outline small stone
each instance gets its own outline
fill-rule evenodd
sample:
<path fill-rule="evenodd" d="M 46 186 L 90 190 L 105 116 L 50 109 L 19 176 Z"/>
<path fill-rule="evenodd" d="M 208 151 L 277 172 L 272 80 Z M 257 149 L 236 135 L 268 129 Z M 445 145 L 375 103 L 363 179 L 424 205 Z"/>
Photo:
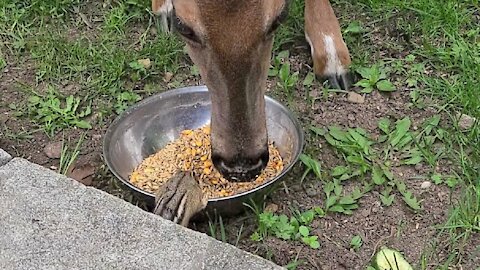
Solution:
<path fill-rule="evenodd" d="M 279 207 L 278 206 L 277 204 L 272 203 L 268 205 L 267 205 L 264 210 L 264 212 L 276 213 L 277 212 Z"/>
<path fill-rule="evenodd" d="M 351 103 L 363 104 L 365 101 L 365 97 L 352 91 L 348 92 L 347 101 Z"/>
<path fill-rule="evenodd" d="M 462 114 L 460 117 L 459 122 L 458 124 L 460 129 L 463 131 L 468 130 L 472 128 L 476 120 L 475 118 L 465 114 Z"/>
<path fill-rule="evenodd" d="M 63 143 L 61 142 L 54 142 L 46 145 L 44 149 L 44 152 L 47 157 L 53 159 L 57 159 L 61 157 Z"/>
<path fill-rule="evenodd" d="M 414 168 L 416 168 L 414 169 L 420 172 L 421 170 L 422 172 L 423 166 L 421 163 L 419 163 L 417 164 L 416 164 Z"/>
<path fill-rule="evenodd" d="M 423 183 L 422 181 L 421 188 L 423 189 L 427 189 L 431 187 L 432 183 L 429 181 L 424 181 Z"/>

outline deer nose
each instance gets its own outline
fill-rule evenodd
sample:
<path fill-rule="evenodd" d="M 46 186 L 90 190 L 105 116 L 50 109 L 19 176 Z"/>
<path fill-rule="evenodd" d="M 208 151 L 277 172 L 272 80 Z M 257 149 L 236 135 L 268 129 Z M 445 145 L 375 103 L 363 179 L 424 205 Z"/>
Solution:
<path fill-rule="evenodd" d="M 269 159 L 269 155 L 268 150 L 255 158 L 246 158 L 238 157 L 232 160 L 228 160 L 223 158 L 219 155 L 212 155 L 212 160 L 215 167 L 222 175 L 226 179 L 233 182 L 246 182 L 253 181 L 260 175 L 262 171 L 267 165 Z"/>

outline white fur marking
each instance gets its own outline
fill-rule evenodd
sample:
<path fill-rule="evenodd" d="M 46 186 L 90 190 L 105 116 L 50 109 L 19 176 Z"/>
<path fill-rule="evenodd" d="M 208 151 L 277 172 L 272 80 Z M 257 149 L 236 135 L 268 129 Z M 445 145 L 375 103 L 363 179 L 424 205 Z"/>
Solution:
<path fill-rule="evenodd" d="M 323 34 L 324 43 L 325 47 L 325 51 L 327 56 L 327 61 L 326 66 L 324 72 L 325 75 L 341 75 L 345 73 L 345 69 L 343 68 L 342 64 L 339 59 L 337 53 L 333 39 L 330 35 L 327 35 Z"/>
<path fill-rule="evenodd" d="M 173 5 L 172 0 L 166 0 L 162 6 L 156 11 L 154 12 L 157 14 L 167 14 L 171 12 L 173 8 Z"/>

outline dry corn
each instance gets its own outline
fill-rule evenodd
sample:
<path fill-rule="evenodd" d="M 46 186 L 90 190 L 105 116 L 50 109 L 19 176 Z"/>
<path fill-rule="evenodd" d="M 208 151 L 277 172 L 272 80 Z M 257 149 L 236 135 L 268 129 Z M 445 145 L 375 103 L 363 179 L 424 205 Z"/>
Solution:
<path fill-rule="evenodd" d="M 220 174 L 214 167 L 210 157 L 210 126 L 206 126 L 201 128 L 193 130 L 183 130 L 180 137 L 167 145 L 156 153 L 144 159 L 140 165 L 134 170 L 130 176 L 131 183 L 148 192 L 155 193 L 161 185 L 174 175 L 175 172 L 180 169 L 187 170 L 192 170 L 199 176 L 200 184 L 203 190 L 209 198 L 225 197 L 250 190 L 260 185 L 278 175 L 284 169 L 284 162 L 277 149 L 273 144 L 269 144 L 270 159 L 265 169 L 259 177 L 253 181 L 240 183 L 230 182 L 223 178 Z"/>

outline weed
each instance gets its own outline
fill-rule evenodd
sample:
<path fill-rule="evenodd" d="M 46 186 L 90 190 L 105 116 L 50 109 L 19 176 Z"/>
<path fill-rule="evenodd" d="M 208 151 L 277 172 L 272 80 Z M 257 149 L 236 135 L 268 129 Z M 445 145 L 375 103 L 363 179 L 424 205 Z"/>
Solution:
<path fill-rule="evenodd" d="M 213 220 L 209 217 L 208 218 L 208 223 L 210 236 L 223 242 L 227 243 L 227 239 L 225 227 L 222 217 L 219 215 L 215 214 L 215 216 Z M 219 238 L 217 235 L 217 226 L 220 233 L 220 234 Z"/>
<path fill-rule="evenodd" d="M 314 249 L 318 249 L 320 245 L 318 241 L 318 236 L 310 234 L 310 229 L 308 226 L 315 217 L 324 215 L 323 209 L 317 207 L 312 210 L 302 213 L 297 213 L 297 215 L 290 218 L 283 214 L 281 215 L 277 215 L 270 212 L 263 212 L 258 214 L 258 229 L 251 235 L 251 239 L 255 241 L 262 241 L 269 235 L 273 235 L 278 238 L 285 240 L 300 240 L 305 244 Z"/>
<path fill-rule="evenodd" d="M 376 64 L 369 68 L 363 67 L 359 68 L 358 67 L 356 71 L 361 75 L 362 79 L 355 84 L 355 86 L 359 86 L 364 89 L 360 92 L 367 93 L 371 93 L 374 89 L 378 89 L 379 91 L 386 92 L 391 92 L 396 90 L 396 87 L 387 79 L 387 75 L 385 71 L 383 66 L 379 64 Z"/>
<path fill-rule="evenodd" d="M 65 175 L 67 174 L 70 168 L 73 164 L 77 158 L 80 153 L 80 149 L 81 145 L 83 142 L 85 137 L 85 133 L 82 133 L 81 137 L 79 139 L 76 144 L 74 149 L 72 150 L 69 149 L 68 144 L 65 143 L 65 138 L 63 138 L 62 145 L 62 150 L 60 158 L 60 161 L 58 169 L 58 173 Z"/>
<path fill-rule="evenodd" d="M 291 73 L 291 67 L 289 61 L 288 62 L 289 56 L 289 51 L 282 51 L 275 57 L 272 65 L 269 71 L 269 76 L 276 76 L 279 78 L 279 82 L 277 82 L 277 86 L 285 92 L 290 99 L 293 98 L 293 91 L 299 79 L 299 73 L 298 71 Z"/>
<path fill-rule="evenodd" d="M 363 243 L 362 239 L 359 235 L 355 235 L 351 240 L 350 243 L 350 247 L 356 251 L 358 251 L 362 245 Z"/>
<path fill-rule="evenodd" d="M 81 100 L 79 97 L 75 97 L 71 95 L 64 99 L 62 99 L 52 86 L 48 86 L 48 93 L 44 96 L 32 92 L 32 95 L 28 98 L 28 102 L 25 113 L 19 113 L 22 115 L 24 114 L 30 118 L 36 123 L 42 126 L 48 136 L 53 136 L 56 131 L 71 127 L 76 127 L 84 129 L 88 129 L 92 126 L 84 118 L 91 114 L 91 106 L 89 105 L 80 108 Z"/>
<path fill-rule="evenodd" d="M 117 95 L 116 100 L 114 107 L 115 111 L 116 114 L 120 114 L 131 105 L 140 100 L 141 100 L 141 97 L 137 94 L 133 92 L 127 91 L 123 92 L 122 92 Z"/>
<path fill-rule="evenodd" d="M 402 196 L 402 200 L 413 210 L 417 211 L 421 210 L 420 201 L 406 188 L 405 184 L 394 177 L 390 170 L 391 165 L 394 160 L 399 160 L 398 165 L 415 165 L 431 157 L 425 149 L 432 148 L 433 143 L 439 140 L 437 129 L 440 119 L 437 115 L 432 118 L 426 120 L 421 130 L 416 132 L 410 131 L 411 123 L 410 119 L 406 117 L 395 122 L 395 127 L 391 127 L 392 125 L 388 119 L 381 119 L 378 124 L 378 128 L 384 133 L 375 142 L 365 130 L 359 128 L 343 130 L 334 126 L 324 129 L 313 127 L 309 128 L 316 134 L 323 136 L 328 143 L 337 150 L 347 164 L 334 167 L 329 176 L 333 179 L 326 182 L 320 171 L 320 163 L 304 155 L 300 158 L 306 166 L 306 171 L 302 177 L 302 181 L 307 173 L 313 170 L 318 178 L 325 182 L 323 189 L 326 196 L 325 211 L 351 214 L 354 209 L 358 208 L 358 200 L 375 186 L 382 187 L 380 194 L 380 199 L 383 205 L 390 206 L 396 197 L 391 192 L 394 187 Z M 353 178 L 364 179 L 363 189 L 355 188 L 351 194 L 343 194 L 341 182 Z M 431 161 L 433 166 L 438 158 L 437 156 Z M 379 149 L 383 149 L 381 155 Z"/>

